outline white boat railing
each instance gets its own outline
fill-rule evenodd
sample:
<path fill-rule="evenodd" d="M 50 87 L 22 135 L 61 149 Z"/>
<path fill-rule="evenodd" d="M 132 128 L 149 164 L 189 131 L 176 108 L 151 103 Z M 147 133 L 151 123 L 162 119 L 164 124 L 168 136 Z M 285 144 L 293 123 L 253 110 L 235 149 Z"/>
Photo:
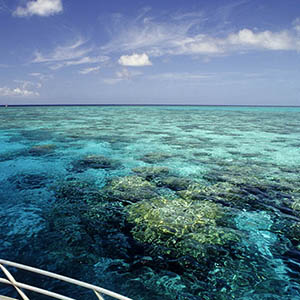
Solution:
<path fill-rule="evenodd" d="M 75 300 L 75 299 L 53 292 L 26 284 L 16 281 L 15 279 L 5 266 L 8 266 L 24 270 L 42 275 L 63 281 L 72 284 L 92 290 L 95 294 L 99 300 L 104 300 L 103 295 L 106 295 L 116 299 L 123 300 L 133 300 L 129 298 L 103 288 L 81 281 L 64 276 L 43 270 L 36 268 L 13 262 L 1 259 L 0 260 L 0 268 L 3 272 L 7 278 L 0 278 L 0 283 L 11 285 L 15 288 L 22 300 L 30 300 L 22 289 L 31 291 L 48 296 L 55 299 L 66 300 Z M 0 296 L 0 300 L 18 300 L 7 296 Z"/>

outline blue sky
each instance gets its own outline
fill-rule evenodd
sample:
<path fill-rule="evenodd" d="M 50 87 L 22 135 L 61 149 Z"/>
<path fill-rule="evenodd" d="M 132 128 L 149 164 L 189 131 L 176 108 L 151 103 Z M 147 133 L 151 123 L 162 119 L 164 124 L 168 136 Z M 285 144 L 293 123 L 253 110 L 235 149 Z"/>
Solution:
<path fill-rule="evenodd" d="M 300 105 L 300 0 L 271 1 L 263 0 L 215 0 L 167 0 L 153 1 L 131 0 L 86 0 L 82 1 L 68 0 L 0 0 L 0 32 L 1 36 L 0 59 L 0 104 L 61 104 L 65 103 L 96 104 L 203 104 Z"/>

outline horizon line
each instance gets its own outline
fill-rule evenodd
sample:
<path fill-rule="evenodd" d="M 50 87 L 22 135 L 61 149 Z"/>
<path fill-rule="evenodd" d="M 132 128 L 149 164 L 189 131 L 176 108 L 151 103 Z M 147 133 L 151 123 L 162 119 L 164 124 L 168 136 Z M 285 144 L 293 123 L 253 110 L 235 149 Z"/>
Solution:
<path fill-rule="evenodd" d="M 0 107 L 27 107 L 56 106 L 137 106 L 141 107 L 146 106 L 172 106 L 172 107 L 176 106 L 185 107 L 183 106 L 194 107 L 247 107 L 285 107 L 296 108 L 300 107 L 300 105 L 254 105 L 248 104 L 250 105 L 240 104 L 109 104 L 106 103 L 102 104 L 0 104 Z"/>

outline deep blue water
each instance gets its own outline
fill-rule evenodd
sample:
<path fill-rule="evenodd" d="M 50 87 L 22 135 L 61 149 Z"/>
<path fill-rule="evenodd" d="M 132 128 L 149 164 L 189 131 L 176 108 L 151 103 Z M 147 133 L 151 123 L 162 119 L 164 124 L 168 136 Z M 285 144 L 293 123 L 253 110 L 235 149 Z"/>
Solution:
<path fill-rule="evenodd" d="M 300 108 L 239 107 L 61 107 L 22 107 L 0 108 L 0 258 L 35 266 L 96 284 L 133 298 L 142 300 L 165 299 L 241 299 L 300 299 Z M 18 279 L 81 299 L 93 299 L 92 295 L 83 290 L 79 291 L 65 285 L 12 270 Z M 13 289 L 0 285 L 1 292 L 11 296 L 15 295 Z M 32 299 L 45 299 L 29 293 Z"/>

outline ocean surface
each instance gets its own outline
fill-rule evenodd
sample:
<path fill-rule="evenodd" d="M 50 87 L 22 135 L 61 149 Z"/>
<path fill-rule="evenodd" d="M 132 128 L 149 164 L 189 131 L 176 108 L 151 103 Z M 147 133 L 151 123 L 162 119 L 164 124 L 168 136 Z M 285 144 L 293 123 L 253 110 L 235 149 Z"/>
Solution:
<path fill-rule="evenodd" d="M 138 300 L 195 300 L 225 299 L 253 300 L 273 299 L 300 300 L 300 108 L 226 107 L 160 107 L 110 106 L 62 107 L 0 107 L 0 258 L 27 264 L 92 283 Z M 10 269 L 17 280 L 26 282 L 79 299 L 95 299 L 93 294 L 83 289 L 78 289 L 66 284 Z M 17 296 L 12 288 L 0 284 L 0 295 Z M 36 294 L 27 293 L 30 299 L 48 299 Z"/>

